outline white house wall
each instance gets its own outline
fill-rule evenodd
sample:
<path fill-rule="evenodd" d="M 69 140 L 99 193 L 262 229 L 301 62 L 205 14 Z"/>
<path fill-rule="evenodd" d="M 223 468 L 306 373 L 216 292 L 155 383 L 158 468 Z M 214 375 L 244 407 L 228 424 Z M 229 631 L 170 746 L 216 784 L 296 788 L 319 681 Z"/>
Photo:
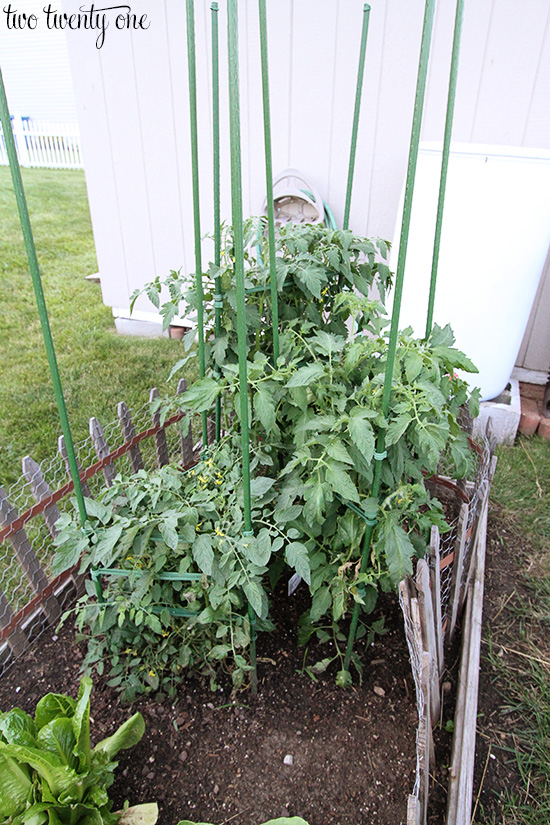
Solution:
<path fill-rule="evenodd" d="M 96 32 L 70 31 L 68 37 L 104 302 L 114 307 L 128 307 L 130 293 L 156 275 L 165 276 L 171 268 L 194 271 L 185 12 L 184 0 L 138 0 L 131 4 L 133 14 L 148 14 L 149 29 L 130 33 L 109 28 L 102 49 L 95 48 Z M 363 9 L 361 0 L 267 0 L 274 173 L 293 165 L 315 184 L 342 224 L 350 137 Z M 550 6 L 546 0 L 466 0 L 454 132 L 456 141 L 550 149 Z M 350 223 L 355 232 L 391 238 L 407 162 L 424 4 L 422 0 L 372 0 L 353 199 Z M 264 199 L 265 185 L 258 16 L 256 0 L 239 1 L 243 197 L 245 213 L 257 214 Z M 202 232 L 212 231 L 210 0 L 195 0 Z M 422 140 L 442 140 L 455 3 L 442 0 L 437 4 Z M 222 217 L 230 215 L 225 3 L 219 2 L 222 146 Z M 64 0 L 65 12 L 78 13 L 81 0 Z M 147 300 L 142 299 L 137 308 L 150 310 Z M 203 267 L 209 257 L 205 246 Z"/>

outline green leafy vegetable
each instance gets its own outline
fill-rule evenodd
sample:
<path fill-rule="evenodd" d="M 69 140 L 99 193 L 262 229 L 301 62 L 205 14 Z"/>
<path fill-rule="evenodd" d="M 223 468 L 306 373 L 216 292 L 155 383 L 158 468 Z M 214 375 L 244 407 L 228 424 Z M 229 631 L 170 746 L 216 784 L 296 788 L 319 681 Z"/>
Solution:
<path fill-rule="evenodd" d="M 119 750 L 136 744 L 144 733 L 144 723 L 140 714 L 135 714 L 120 727 L 116 733 L 91 749 L 89 728 L 91 680 L 85 676 L 81 682 L 77 701 L 61 694 L 46 694 L 37 705 L 34 720 L 18 708 L 0 714 L 0 819 L 15 825 L 42 825 L 48 821 L 57 825 L 115 825 L 119 818 L 111 812 L 112 804 L 106 792 L 113 779 L 113 772 L 117 763 L 113 760 Z"/>

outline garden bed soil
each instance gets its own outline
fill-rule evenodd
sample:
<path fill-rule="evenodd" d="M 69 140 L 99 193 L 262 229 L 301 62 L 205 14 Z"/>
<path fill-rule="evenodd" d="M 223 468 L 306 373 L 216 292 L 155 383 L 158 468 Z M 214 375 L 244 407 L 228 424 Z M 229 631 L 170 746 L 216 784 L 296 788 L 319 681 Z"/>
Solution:
<path fill-rule="evenodd" d="M 175 700 L 143 697 L 131 705 L 122 706 L 115 691 L 106 685 L 107 677 L 95 677 L 92 698 L 92 742 L 108 735 L 134 711 L 139 710 L 145 718 L 146 732 L 139 745 L 122 753 L 111 794 L 116 806 L 157 800 L 160 811 L 159 825 L 175 825 L 180 819 L 238 825 L 256 825 L 277 816 L 300 815 L 313 825 L 399 825 L 406 821 L 407 796 L 413 789 L 416 765 L 415 744 L 417 717 L 414 687 L 397 598 L 386 596 L 379 610 L 385 614 L 388 632 L 364 652 L 364 682 L 344 691 L 335 686 L 334 675 L 339 666 L 313 680 L 302 669 L 328 653 L 316 651 L 313 643 L 306 651 L 296 645 L 296 620 L 306 604 L 305 592 L 287 599 L 282 587 L 275 595 L 276 632 L 258 637 L 259 696 L 254 700 L 248 690 L 231 699 L 229 688 L 213 692 L 201 681 L 192 677 L 179 687 Z M 0 709 L 18 706 L 31 713 L 40 697 L 49 690 L 76 695 L 83 650 L 74 644 L 72 627 L 64 626 L 58 636 L 48 631 L 0 680 Z M 476 821 L 499 822 L 499 794 L 518 783 L 501 737 L 511 724 L 500 725 L 501 701 L 489 661 L 482 661 L 478 738 L 477 781 L 484 812 L 496 818 Z M 485 619 L 495 617 L 511 587 L 518 588 L 513 533 L 490 518 Z M 441 728 L 435 731 L 437 765 L 432 777 L 429 822 L 444 823 L 447 776 L 452 736 L 444 727 L 453 715 L 452 699 L 456 685 L 458 651 L 452 651 L 448 662 L 455 665 L 446 677 L 451 689 L 444 702 Z M 488 757 L 487 739 L 491 740 L 493 758 Z"/>

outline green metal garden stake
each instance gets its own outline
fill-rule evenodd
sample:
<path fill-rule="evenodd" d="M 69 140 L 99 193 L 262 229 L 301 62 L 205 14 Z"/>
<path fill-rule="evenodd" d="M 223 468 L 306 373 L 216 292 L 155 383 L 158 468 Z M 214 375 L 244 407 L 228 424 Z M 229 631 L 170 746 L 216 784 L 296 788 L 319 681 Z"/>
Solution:
<path fill-rule="evenodd" d="M 231 164 L 231 184 L 232 218 L 234 233 L 235 270 L 236 290 L 239 375 L 239 391 L 243 478 L 244 528 L 245 532 L 251 531 L 250 459 L 249 436 L 247 357 L 245 305 L 242 189 L 239 85 L 237 0 L 228 0 L 228 56 Z"/>
<path fill-rule="evenodd" d="M 412 207 L 412 202 L 424 103 L 434 12 L 435 0 L 426 0 L 414 110 L 405 191 L 403 215 L 400 237 L 399 254 L 395 286 L 395 294 L 393 306 L 382 402 L 383 417 L 388 418 L 398 333 L 398 328 Z M 371 495 L 375 498 L 379 497 L 382 462 L 387 454 L 385 448 L 385 429 L 381 428 L 377 434 L 376 450 L 374 454 L 375 466 Z M 356 603 L 353 611 L 343 668 L 348 671 L 352 653 L 360 611 L 360 604 Z M 377 519 L 373 519 L 367 525 L 363 542 L 361 565 L 361 572 L 365 572 L 368 564 L 373 531 Z"/>
<path fill-rule="evenodd" d="M 436 225 L 432 263 L 425 338 L 429 336 L 432 328 L 440 248 L 440 243 L 446 187 L 455 102 L 461 39 L 464 5 L 464 0 L 457 0 L 449 84 L 445 129 L 442 156 L 442 163 L 438 201 Z"/>
<path fill-rule="evenodd" d="M 220 143 L 219 120 L 219 47 L 218 24 L 218 2 L 212 2 L 211 7 L 212 68 L 212 92 L 213 132 L 213 189 L 214 211 L 214 262 L 218 268 L 221 264 L 221 235 L 220 212 Z M 221 313 L 223 306 L 223 300 L 220 275 L 218 274 L 215 279 L 214 311 L 215 315 L 215 335 L 218 339 L 221 334 Z M 215 439 L 219 442 L 221 435 L 221 397 L 218 396 L 215 403 Z M 219 377 L 220 371 L 217 367 L 215 374 Z"/>
<path fill-rule="evenodd" d="M 276 367 L 279 354 L 279 332 L 277 283 L 274 214 L 272 156 L 270 106 L 269 87 L 266 0 L 259 0 L 260 43 L 261 49 L 262 83 L 265 157 L 268 228 L 269 262 L 272 320 L 273 348 L 273 362 Z"/>
<path fill-rule="evenodd" d="M 249 603 L 248 612 L 250 628 L 250 663 L 252 668 L 251 673 L 251 692 L 253 696 L 257 695 L 258 682 L 257 675 L 257 667 L 256 644 L 257 635 L 256 618 L 255 611 Z"/>
<path fill-rule="evenodd" d="M 363 10 L 363 20 L 358 71 L 352 134 L 350 152 L 346 197 L 343 224 L 343 229 L 348 230 L 355 162 L 357 143 L 357 139 L 363 83 L 366 49 L 371 6 L 365 3 Z"/>
<path fill-rule="evenodd" d="M 87 519 L 86 510 L 68 417 L 61 382 L 49 321 L 29 215 L 11 123 L 5 89 L 1 71 L 0 72 L 0 117 L 10 168 L 24 241 L 38 310 L 47 357 L 62 431 L 65 442 L 71 477 L 74 487 L 81 524 L 85 526 Z"/>
<path fill-rule="evenodd" d="M 243 221 L 240 122 L 238 39 L 238 23 L 237 0 L 228 0 L 227 9 L 228 41 L 228 61 L 230 128 L 232 220 L 234 233 L 235 272 L 236 290 L 239 376 L 239 389 L 242 462 L 244 526 L 243 535 L 253 535 L 251 516 L 250 461 L 248 406 L 247 354 L 245 306 Z M 255 624 L 251 622 L 251 661 L 253 668 L 251 681 L 252 693 L 256 695 L 257 687 L 255 641 Z M 249 617 L 253 608 L 249 604 Z"/>
<path fill-rule="evenodd" d="M 199 178 L 196 78 L 195 41 L 194 10 L 194 0 L 186 0 L 189 97 L 192 176 L 194 219 L 195 274 L 197 295 L 198 356 L 199 364 L 199 374 L 202 379 L 205 375 L 206 369 L 205 357 L 203 293 L 201 243 Z M 207 417 L 207 412 L 202 412 L 202 436 L 203 450 L 208 446 Z"/>

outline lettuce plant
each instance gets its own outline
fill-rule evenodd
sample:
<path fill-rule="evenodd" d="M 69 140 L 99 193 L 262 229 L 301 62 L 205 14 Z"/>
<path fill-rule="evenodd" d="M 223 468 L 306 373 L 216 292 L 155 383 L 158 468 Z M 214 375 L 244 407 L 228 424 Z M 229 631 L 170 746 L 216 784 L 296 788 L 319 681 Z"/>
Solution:
<path fill-rule="evenodd" d="M 118 822 L 119 816 L 111 812 L 111 802 L 106 791 L 113 782 L 113 772 L 118 763 L 114 760 L 117 753 L 136 744 L 144 734 L 144 722 L 140 713 L 134 714 L 111 736 L 101 741 L 92 749 L 90 741 L 90 698 L 92 683 L 90 677 L 83 677 L 77 699 L 62 694 L 48 693 L 37 703 L 34 718 L 18 708 L 0 714 L 0 821 L 6 825 L 111 825 Z"/>

